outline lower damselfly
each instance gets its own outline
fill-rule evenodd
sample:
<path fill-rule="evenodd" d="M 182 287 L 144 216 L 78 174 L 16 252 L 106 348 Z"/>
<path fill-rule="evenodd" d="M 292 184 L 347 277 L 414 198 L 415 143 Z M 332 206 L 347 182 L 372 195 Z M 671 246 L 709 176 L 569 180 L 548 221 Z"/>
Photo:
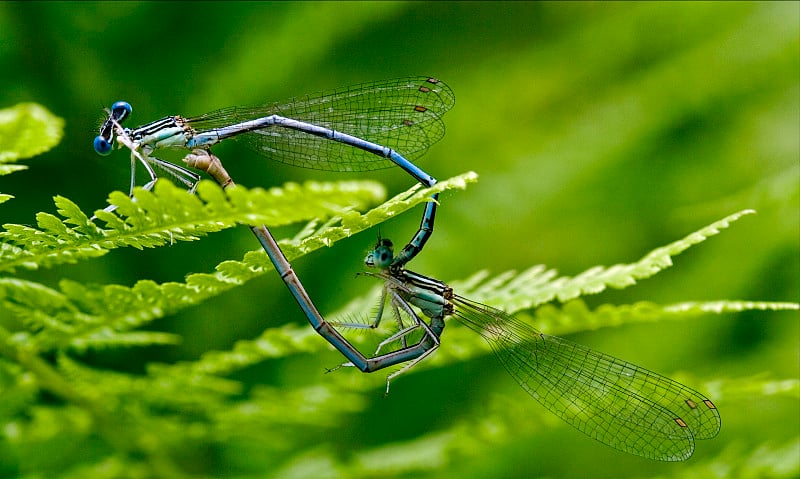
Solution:
<path fill-rule="evenodd" d="M 641 367 L 562 338 L 541 333 L 526 323 L 500 310 L 457 295 L 446 283 L 393 265 L 393 247 L 389 239 L 380 239 L 365 261 L 367 266 L 378 269 L 379 273 L 367 273 L 384 281 L 382 299 L 390 303 L 394 318 L 403 313 L 412 318 L 410 325 L 391 338 L 396 340 L 422 328 L 422 338 L 418 344 L 425 350 L 387 378 L 387 390 L 389 381 L 432 353 L 439 346 L 446 319 L 452 317 L 487 341 L 495 355 L 506 370 L 527 393 L 547 409 L 583 433 L 611 447 L 635 455 L 662 461 L 678 461 L 688 459 L 693 453 L 696 440 L 716 437 L 721 427 L 720 415 L 714 403 L 704 395 L 676 381 Z M 380 308 L 377 323 L 384 308 Z"/>

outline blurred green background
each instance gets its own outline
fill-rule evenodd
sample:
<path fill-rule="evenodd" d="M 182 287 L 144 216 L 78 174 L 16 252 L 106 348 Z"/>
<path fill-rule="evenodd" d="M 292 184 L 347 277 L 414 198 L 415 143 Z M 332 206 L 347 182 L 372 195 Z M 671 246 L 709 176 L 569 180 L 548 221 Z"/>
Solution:
<path fill-rule="evenodd" d="M 103 207 L 109 191 L 128 189 L 128 157 L 122 152 L 99 158 L 90 146 L 106 106 L 122 98 L 134 105 L 129 127 L 172 114 L 195 115 L 226 106 L 269 102 L 364 81 L 412 75 L 431 75 L 446 81 L 456 93 L 456 107 L 446 115 L 447 135 L 419 162 L 426 171 L 441 179 L 474 169 L 481 180 L 464 191 L 444 193 L 434 236 L 412 269 L 447 280 L 463 278 L 484 267 L 496 273 L 541 263 L 572 276 L 592 266 L 635 261 L 645 253 L 735 211 L 752 207 L 759 212 L 678 258 L 675 267 L 634 287 L 587 298 L 590 304 L 728 299 L 799 301 L 800 283 L 800 3 L 764 3 L 246 2 L 2 2 L 0 10 L 0 108 L 27 101 L 38 102 L 66 120 L 66 136 L 57 148 L 28 162 L 30 170 L 0 178 L 0 190 L 17 198 L 3 206 L 1 222 L 33 224 L 36 211 L 54 212 L 53 195 L 67 196 L 87 211 Z M 746 394 L 748 378 L 783 380 L 800 376 L 800 334 L 796 312 L 708 316 L 692 323 L 656 323 L 581 334 L 572 339 L 671 376 L 686 374 L 701 391 L 717 380 L 742 386 L 741 394 L 718 392 L 724 428 L 718 438 L 700 443 L 692 460 L 679 464 L 656 463 L 614 452 L 553 419 L 512 382 L 491 356 L 399 378 L 389 398 L 382 398 L 382 373 L 363 377 L 376 385 L 363 410 L 339 420 L 334 437 L 309 434 L 309 440 L 344 462 L 363 451 L 430 436 L 499 405 L 514 407 L 521 417 L 501 432 L 503 439 L 459 457 L 430 457 L 430 477 L 713 477 L 730 458 L 750 457 L 755 451 L 788 449 L 789 463 L 756 477 L 796 477 L 800 460 L 800 408 L 796 397 Z M 274 273 L 185 313 L 158 321 L 153 327 L 182 334 L 182 346 L 101 354 L 84 359 L 104 367 L 140 373 L 147 362 L 193 359 L 206 350 L 230 348 L 236 340 L 252 338 L 266 328 L 305 320 Z M 148 251 L 116 250 L 99 259 L 21 275 L 54 286 L 63 277 L 87 282 L 132 285 L 136 280 L 174 281 L 257 247 L 246 228 L 236 228 L 196 242 Z M 294 265 L 322 312 L 334 311 L 373 284 L 353 279 L 377 232 L 371 230 L 302 259 Z M 396 170 L 347 175 L 296 169 L 262 159 L 234 142 L 217 148 L 233 177 L 246 186 L 275 186 L 290 181 L 368 178 L 385 183 L 391 195 L 410 187 L 413 180 Z M 327 381 L 323 369 L 338 363 L 336 353 L 263 363 L 236 378 L 248 384 L 301 384 Z M 286 450 L 264 458 L 257 443 L 213 458 L 207 470 L 222 475 L 246 464 L 269 464 L 272 471 L 291 466 L 298 451 Z M 419 222 L 419 210 L 382 225 L 382 233 L 399 241 L 409 238 Z"/>

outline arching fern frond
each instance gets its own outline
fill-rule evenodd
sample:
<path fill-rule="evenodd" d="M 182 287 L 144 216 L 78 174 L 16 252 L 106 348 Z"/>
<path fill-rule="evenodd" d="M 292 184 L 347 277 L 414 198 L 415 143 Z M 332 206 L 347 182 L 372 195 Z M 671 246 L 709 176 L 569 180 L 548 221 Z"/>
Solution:
<path fill-rule="evenodd" d="M 623 305 L 604 304 L 592 309 L 579 297 L 561 305 L 551 304 L 541 305 L 531 312 L 513 309 L 519 304 L 514 298 L 509 298 L 508 309 L 503 302 L 494 302 L 494 306 L 515 314 L 516 318 L 543 332 L 560 336 L 622 325 L 668 321 L 688 321 L 712 314 L 735 313 L 745 311 L 798 311 L 800 307 L 797 303 L 781 302 L 760 302 L 727 300 L 700 302 L 685 302 L 663 305 L 650 302 L 640 302 Z M 409 375 L 429 367 L 436 367 L 490 354 L 489 344 L 471 330 L 452 320 L 445 329 L 443 345 L 428 359 L 405 373 Z M 356 314 L 369 314 L 369 304 L 374 304 L 375 291 L 350 304 L 358 306 L 358 310 L 348 308 L 329 317 L 334 318 Z M 357 346 L 366 342 L 359 336 L 342 332 Z M 297 353 L 307 350 L 298 348 L 292 352 Z M 327 346 L 320 341 L 320 348 Z M 260 359 L 268 359 L 264 354 Z M 271 333 L 265 332 L 265 337 Z"/>
<path fill-rule="evenodd" d="M 536 309 L 530 321 L 539 328 L 545 331 L 557 331 L 557 334 L 566 334 L 608 327 L 613 327 L 629 324 L 653 322 L 668 320 L 690 320 L 710 314 L 735 313 L 745 311 L 786 311 L 798 309 L 798 303 L 778 302 L 762 302 L 730 300 L 683 302 L 665 305 L 660 305 L 650 302 L 639 302 L 627 305 L 602 304 L 592 311 L 580 298 L 568 302 L 559 307 L 551 304 L 543 305 Z"/>
<path fill-rule="evenodd" d="M 501 306 L 507 313 L 535 307 L 555 299 L 565 302 L 583 295 L 600 293 L 608 287 L 623 289 L 635 284 L 637 280 L 646 279 L 671 266 L 673 257 L 717 234 L 745 215 L 754 214 L 754 210 L 743 210 L 704 227 L 668 245 L 654 249 L 637 262 L 606 267 L 600 266 L 593 267 L 574 277 L 558 277 L 555 270 L 550 270 L 538 265 L 519 273 L 512 271 L 506 272 L 489 279 L 486 271 L 480 271 L 464 282 L 452 284 L 463 295 L 494 306 Z"/>
<path fill-rule="evenodd" d="M 213 184 L 201 185 L 200 195 L 205 204 L 173 186 L 159 187 L 155 194 L 139 191 L 135 203 L 122 194 L 117 203 L 121 214 L 118 227 L 98 233 L 81 233 L 96 228 L 72 203 L 61 209 L 63 216 L 76 228 L 50 226 L 48 246 L 55 243 L 60 259 L 69 247 L 60 248 L 77 237 L 79 242 L 95 244 L 101 250 L 127 243 L 136 236 L 139 247 L 144 243 L 137 238 L 149 235 L 153 245 L 168 242 L 170 232 L 173 238 L 190 239 L 195 235 L 237 222 L 253 223 L 289 221 L 275 217 L 287 208 L 286 218 L 295 219 L 314 214 L 341 213 L 320 227 L 308 228 L 301 239 L 279 242 L 290 260 L 373 226 L 428 200 L 431 194 L 454 188 L 463 188 L 478 177 L 473 173 L 468 173 L 423 189 L 416 186 L 364 214 L 326 199 L 344 193 L 342 197 L 358 204 L 365 192 L 359 183 L 344 183 L 340 186 L 315 184 L 263 191 L 240 188 L 232 189 L 232 201 L 228 204 L 223 193 Z M 45 294 L 32 294 L 39 286 L 31 283 L 12 281 L 0 282 L 0 299 L 10 303 L 10 312 L 26 324 L 35 325 L 36 336 L 32 340 L 42 350 L 98 348 L 114 344 L 118 334 L 135 329 L 153 320 L 199 303 L 272 270 L 272 265 L 262 250 L 246 253 L 242 261 L 224 261 L 211 274 L 199 273 L 189 275 L 184 283 L 173 282 L 162 284 L 143 280 L 130 287 L 118 285 L 95 286 L 64 280 L 60 284 L 60 291 L 44 288 Z M 166 335 L 119 335 L 120 345 L 140 344 L 149 339 L 157 343 L 174 342 L 176 338 Z M 126 240 L 91 240 L 92 235 L 109 236 L 115 234 L 124 235 L 131 231 Z M 194 210 L 192 214 L 166 211 L 165 204 L 177 210 Z M 143 219 L 141 209 L 154 215 L 156 219 Z M 177 208 L 175 201 L 187 202 L 187 208 Z M 367 188 L 367 199 L 372 198 L 375 190 Z M 188 228 L 188 224 L 199 224 L 197 228 Z M 37 230 L 37 235 L 48 235 L 43 231 Z"/>
<path fill-rule="evenodd" d="M 730 313 L 745 311 L 796 310 L 800 307 L 797 303 L 724 300 L 699 302 L 684 302 L 666 305 L 644 302 L 627 305 L 602 305 L 592 310 L 580 299 L 574 299 L 561 305 L 546 304 L 538 306 L 532 317 L 520 312 L 534 307 L 525 304 L 529 297 L 541 296 L 543 290 L 551 294 L 555 285 L 568 283 L 570 279 L 557 278 L 555 271 L 537 266 L 519 273 L 509 271 L 488 279 L 487 272 L 481 272 L 467 279 L 450 283 L 456 293 L 493 305 L 511 314 L 515 313 L 531 326 L 548 333 L 561 335 L 627 324 L 668 320 L 690 320 L 703 315 Z M 228 374 L 261 361 L 288 355 L 321 351 L 330 347 L 309 328 L 293 325 L 287 325 L 280 328 L 269 329 L 256 339 L 238 341 L 231 351 L 205 353 L 198 361 L 172 366 L 182 374 Z M 490 349 L 487 343 L 469 329 L 454 325 L 446 329 L 447 342 L 423 364 L 434 367 L 489 353 Z M 607 270 L 658 272 L 652 263 L 666 264 L 664 254 L 677 254 L 698 243 L 740 216 L 743 212 L 726 218 L 669 245 L 654 250 L 637 263 L 612 267 Z M 327 317 L 333 323 L 345 318 L 370 316 L 381 286 L 377 285 L 370 292 L 351 301 L 339 311 Z M 342 331 L 354 345 L 360 346 L 369 341 L 363 335 Z M 421 366 L 408 371 L 423 370 L 428 366 Z"/>
<path fill-rule="evenodd" d="M 592 310 L 580 298 L 568 300 L 562 305 L 541 304 L 545 301 L 598 293 L 607 286 L 622 288 L 635 284 L 636 280 L 647 278 L 672 265 L 672 257 L 716 234 L 744 215 L 753 213 L 753 210 L 744 210 L 713 223 L 677 241 L 655 249 L 635 263 L 592 268 L 574 278 L 557 276 L 557 271 L 538 265 L 521 272 L 507 271 L 492 277 L 485 271 L 481 271 L 466 279 L 449 283 L 457 294 L 497 307 L 511 314 L 515 314 L 535 328 L 553 334 L 566 334 L 634 323 L 674 320 L 690 320 L 706 314 L 719 314 L 746 311 L 771 311 L 796 310 L 800 307 L 797 303 L 726 300 L 698 302 L 694 301 L 663 305 L 647 302 L 640 302 L 629 305 L 602 305 Z M 446 328 L 447 345 L 441 348 L 427 363 L 432 364 L 462 360 L 477 354 L 487 354 L 490 349 L 482 339 L 466 328 L 454 326 Z M 377 288 L 368 294 L 351 302 L 343 310 L 328 318 L 334 321 L 340 317 L 364 316 L 369 314 L 377 295 Z M 355 345 L 363 342 L 358 335 L 347 336 Z M 532 317 L 526 317 L 525 311 L 536 307 Z"/>
<path fill-rule="evenodd" d="M 136 189 L 133 199 L 118 191 L 111 194 L 110 203 L 118 208 L 114 212 L 100 211 L 96 212 L 98 218 L 106 223 L 109 228 L 101 228 L 72 202 L 64 197 L 55 197 L 55 203 L 60 217 L 47 213 L 37 214 L 37 227 L 13 224 L 4 225 L 5 231 L 0 232 L 0 271 L 12 271 L 18 267 L 33 269 L 74 262 L 104 254 L 111 249 L 128 246 L 140 249 L 154 247 L 178 241 L 191 241 L 210 233 L 241 223 L 275 226 L 344 213 L 353 208 L 362 208 L 381 200 L 385 194 L 381 185 L 367 181 L 326 184 L 310 182 L 303 185 L 289 184 L 283 188 L 274 188 L 269 190 L 237 188 L 228 195 L 211 181 L 200 182 L 197 195 L 191 194 L 167 181 L 157 182 L 154 192 Z"/>

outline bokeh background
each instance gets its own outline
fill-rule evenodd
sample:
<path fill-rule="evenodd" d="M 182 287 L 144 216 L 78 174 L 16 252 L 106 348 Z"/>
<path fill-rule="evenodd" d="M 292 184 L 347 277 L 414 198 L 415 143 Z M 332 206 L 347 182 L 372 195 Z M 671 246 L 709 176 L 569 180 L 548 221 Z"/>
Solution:
<path fill-rule="evenodd" d="M 456 107 L 446 115 L 447 135 L 419 162 L 425 170 L 442 179 L 473 169 L 481 179 L 465 191 L 444 193 L 435 236 L 412 266 L 417 271 L 449 281 L 485 268 L 498 272 L 543 264 L 572 276 L 590 267 L 635 261 L 649 251 L 742 208 L 758 210 L 722 234 L 678 257 L 675 267 L 634 287 L 587 298 L 591 306 L 648 300 L 664 304 L 688 300 L 740 299 L 794 301 L 800 300 L 800 3 L 760 3 L 288 2 L 2 2 L 0 12 L 0 108 L 28 101 L 38 102 L 66 120 L 65 138 L 57 148 L 32 160 L 28 171 L 0 178 L 0 190 L 17 198 L 3 206 L 1 222 L 33 224 L 36 211 L 54 212 L 53 195 L 67 196 L 87 211 L 103 207 L 109 191 L 128 188 L 128 158 L 123 152 L 99 158 L 90 146 L 106 106 L 121 98 L 133 104 L 132 126 L 175 113 L 190 116 L 231 105 L 265 103 L 364 81 L 412 75 L 431 75 L 446 81 L 456 93 Z M 725 477 L 725 460 L 789 449 L 788 462 L 757 477 L 796 477 L 800 464 L 800 410 L 796 394 L 769 396 L 719 392 L 724 428 L 717 439 L 699 444 L 693 460 L 680 464 L 656 463 L 615 452 L 554 421 L 534 420 L 547 414 L 511 381 L 491 356 L 398 379 L 389 398 L 382 398 L 382 375 L 363 376 L 376 386 L 363 411 L 338 420 L 335 437 L 308 436 L 340 458 L 441 432 L 462 419 L 503 403 L 519 410 L 518 426 L 497 433 L 509 436 L 465 457 L 431 457 L 431 471 L 415 471 L 410 477 L 688 477 L 701 469 Z M 796 379 L 800 373 L 800 334 L 796 312 L 708 316 L 690 323 L 669 322 L 608 329 L 573 336 L 576 341 L 670 375 L 687 375 L 699 389 L 717 381 L 746 387 L 749 379 Z M 182 334 L 181 346 L 109 353 L 88 358 L 97 365 L 137 373 L 149 362 L 193 359 L 206 350 L 230 348 L 236 340 L 256 337 L 264 328 L 305 320 L 277 276 L 268 275 L 190 311 L 161 320 L 152 327 Z M 62 277 L 93 283 L 132 285 L 136 280 L 179 281 L 188 273 L 211 271 L 217 263 L 256 248 L 248 230 L 239 227 L 199 241 L 150 251 L 118 250 L 92 261 L 22 275 L 55 287 Z M 353 277 L 378 231 L 369 231 L 299 260 L 295 267 L 322 311 L 334 311 L 369 287 Z M 376 179 L 393 194 L 408 188 L 413 180 L 396 170 L 347 175 L 297 169 L 265 160 L 233 142 L 215 150 L 242 185 L 267 187 L 300 180 Z M 339 362 L 332 353 L 262 363 L 235 378 L 249 384 L 289 384 L 325 382 L 324 368 Z M 273 471 L 292 463 L 292 449 L 258 458 L 257 442 L 235 459 L 221 457 L 205 471 L 222 476 L 249 470 L 241 464 L 269 464 Z M 404 240 L 415 230 L 420 216 L 414 211 L 381 226 L 383 235 Z"/>

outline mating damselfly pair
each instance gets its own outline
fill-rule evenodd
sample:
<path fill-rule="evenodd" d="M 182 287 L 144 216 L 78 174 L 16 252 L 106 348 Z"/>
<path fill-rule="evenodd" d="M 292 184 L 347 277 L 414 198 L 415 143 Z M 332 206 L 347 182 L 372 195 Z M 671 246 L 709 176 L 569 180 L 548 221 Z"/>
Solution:
<path fill-rule="evenodd" d="M 269 230 L 263 226 L 251 228 L 314 329 L 346 357 L 349 365 L 367 373 L 402 363 L 404 367 L 388 376 L 387 383 L 430 354 L 440 346 L 446 318 L 453 317 L 485 339 L 508 372 L 532 398 L 582 432 L 616 449 L 653 459 L 671 461 L 687 459 L 693 452 L 695 439 L 713 438 L 720 430 L 720 416 L 714 404 L 702 394 L 675 381 L 632 364 L 554 336 L 547 335 L 497 309 L 458 296 L 446 283 L 406 270 L 405 265 L 419 253 L 432 234 L 437 204 L 435 194 L 425 207 L 419 230 L 397 256 L 389 240 L 380 240 L 364 262 L 379 272 L 371 274 L 384 282 L 383 295 L 374 325 L 380 323 L 386 304 L 393 317 L 399 321 L 399 331 L 386 339 L 372 356 L 364 355 L 320 314 Z M 418 157 L 445 134 L 441 117 L 455 104 L 452 90 L 441 81 L 428 77 L 411 77 L 359 85 L 263 107 L 232 107 L 191 118 L 169 116 L 129 130 L 120 125 L 133 111 L 127 102 L 114 103 L 93 144 L 99 154 L 109 154 L 115 142 L 131 150 L 131 192 L 135 184 L 136 163 L 143 164 L 150 178 L 144 188 L 151 188 L 157 179 L 156 170 L 163 171 L 193 190 L 200 177 L 194 171 L 152 156 L 157 150 L 169 148 L 187 150 L 186 164 L 207 173 L 226 189 L 234 184 L 219 160 L 207 150 L 226 138 L 240 139 L 257 154 L 296 166 L 335 171 L 365 171 L 397 165 L 425 186 L 432 186 L 437 181 L 409 160 Z M 379 349 L 395 342 L 400 346 L 385 353 Z"/>

